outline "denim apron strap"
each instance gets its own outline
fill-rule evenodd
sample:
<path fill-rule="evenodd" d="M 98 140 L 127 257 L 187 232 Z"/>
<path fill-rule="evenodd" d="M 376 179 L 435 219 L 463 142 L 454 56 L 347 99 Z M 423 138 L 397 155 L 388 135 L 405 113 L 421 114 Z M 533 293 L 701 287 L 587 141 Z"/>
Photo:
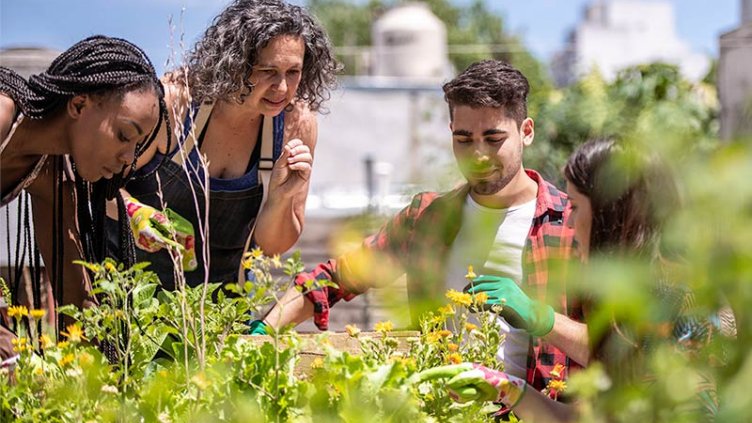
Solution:
<path fill-rule="evenodd" d="M 178 150 L 172 157 L 172 161 L 182 167 L 188 158 L 190 153 L 196 145 L 199 135 L 204 129 L 212 112 L 214 103 L 210 101 L 206 101 L 198 106 L 198 110 L 194 113 L 189 112 L 188 116 L 193 116 L 186 119 L 182 143 L 178 144 Z"/>
<path fill-rule="evenodd" d="M 261 138 L 261 152 L 259 162 L 258 172 L 261 184 L 263 188 L 263 195 L 259 212 L 260 214 L 268 197 L 269 182 L 274 164 L 274 119 L 264 116 L 263 121 L 263 126 Z M 256 218 L 244 246 L 242 257 L 247 253 L 252 243 L 258 218 Z M 242 259 L 238 268 L 238 282 L 245 281 L 245 272 Z"/>

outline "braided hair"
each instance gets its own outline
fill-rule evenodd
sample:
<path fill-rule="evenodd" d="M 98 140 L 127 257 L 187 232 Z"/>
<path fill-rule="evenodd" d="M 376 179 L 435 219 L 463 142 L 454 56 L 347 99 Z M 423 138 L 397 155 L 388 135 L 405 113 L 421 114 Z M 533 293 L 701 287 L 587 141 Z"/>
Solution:
<path fill-rule="evenodd" d="M 32 76 L 27 80 L 8 68 L 0 67 L 0 91 L 10 96 L 24 116 L 33 119 L 42 119 L 54 113 L 66 104 L 74 96 L 84 94 L 108 96 L 121 96 L 129 92 L 153 89 L 159 98 L 159 119 L 156 127 L 150 136 L 136 148 L 135 157 L 126 176 L 125 169 L 111 179 L 103 179 L 96 182 L 85 181 L 78 173 L 73 162 L 73 169 L 79 234 L 85 259 L 90 262 L 99 262 L 109 255 L 105 250 L 104 227 L 106 200 L 117 199 L 120 228 L 120 244 L 126 267 L 135 263 L 135 244 L 129 229 L 124 203 L 119 191 L 134 173 L 137 159 L 152 143 L 164 122 L 166 129 L 168 150 L 171 136 L 167 105 L 164 98 L 164 89 L 151 62 L 142 49 L 123 39 L 97 35 L 78 42 L 55 59 L 45 72 Z M 56 179 L 53 197 L 53 258 L 51 276 L 57 299 L 62 300 L 63 288 L 62 277 L 63 243 L 62 212 L 64 163 L 62 155 L 54 159 L 53 170 Z M 39 289 L 34 289 L 35 303 L 39 303 Z M 16 291 L 21 278 L 15 277 Z M 23 266 L 16 263 L 16 269 Z M 28 226 L 28 218 L 23 225 Z"/>

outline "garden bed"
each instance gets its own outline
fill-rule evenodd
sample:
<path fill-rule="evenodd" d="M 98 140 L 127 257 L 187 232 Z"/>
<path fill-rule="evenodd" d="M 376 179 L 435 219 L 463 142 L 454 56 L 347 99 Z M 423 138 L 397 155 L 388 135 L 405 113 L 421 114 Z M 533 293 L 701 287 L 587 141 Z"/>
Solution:
<path fill-rule="evenodd" d="M 353 355 L 360 355 L 362 351 L 362 339 L 369 339 L 375 340 L 384 336 L 379 332 L 360 332 L 356 337 L 346 333 L 326 332 L 322 333 L 298 333 L 297 335 L 301 340 L 301 348 L 295 370 L 295 376 L 304 377 L 311 374 L 316 359 L 323 359 L 328 353 L 325 346 L 331 347 L 335 350 Z M 417 331 L 394 331 L 388 335 L 397 341 L 396 353 L 408 354 L 410 348 L 409 339 L 418 339 L 421 333 Z M 268 335 L 247 335 L 243 337 L 260 346 L 266 343 L 275 344 L 275 337 Z M 291 335 L 280 335 L 280 342 Z"/>

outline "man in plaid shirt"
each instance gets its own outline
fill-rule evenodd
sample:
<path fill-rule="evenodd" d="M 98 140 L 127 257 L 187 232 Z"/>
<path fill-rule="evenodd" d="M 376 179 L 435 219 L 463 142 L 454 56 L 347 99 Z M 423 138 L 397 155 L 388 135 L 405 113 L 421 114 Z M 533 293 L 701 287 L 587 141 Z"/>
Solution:
<path fill-rule="evenodd" d="M 534 141 L 534 121 L 527 116 L 528 81 L 520 71 L 503 62 L 488 60 L 474 64 L 443 87 L 450 112 L 454 154 L 467 183 L 448 193 L 422 193 L 415 196 L 410 204 L 389 221 L 374 235 L 366 239 L 361 248 L 319 265 L 311 272 L 298 274 L 295 284 L 302 285 L 313 279 L 335 282 L 338 288 L 324 287 L 301 296 L 295 288 L 288 291 L 281 301 L 285 307 L 276 305 L 263 321 L 254 322 L 254 333 L 262 333 L 267 325 L 276 328 L 293 322 L 299 323 L 312 316 L 319 329 L 327 330 L 329 308 L 342 299 L 349 300 L 373 287 L 384 287 L 405 273 L 413 325 L 424 311 L 435 309 L 443 303 L 446 289 L 467 290 L 465 275 L 469 264 L 480 274 L 499 276 L 489 282 L 492 290 L 509 288 L 520 289 L 535 302 L 547 303 L 555 308 L 543 330 L 531 330 L 513 319 L 498 317 L 497 323 L 506 340 L 498 354 L 508 373 L 523 378 L 536 389 L 544 389 L 552 375 L 565 378 L 571 365 L 587 363 L 587 330 L 580 320 L 580 309 L 567 299 L 561 283 L 548 283 L 560 273 L 552 271 L 553 263 L 567 261 L 572 250 L 573 230 L 566 224 L 569 214 L 566 195 L 547 182 L 537 172 L 522 167 L 523 149 Z M 491 291 L 489 300 L 500 300 Z"/>

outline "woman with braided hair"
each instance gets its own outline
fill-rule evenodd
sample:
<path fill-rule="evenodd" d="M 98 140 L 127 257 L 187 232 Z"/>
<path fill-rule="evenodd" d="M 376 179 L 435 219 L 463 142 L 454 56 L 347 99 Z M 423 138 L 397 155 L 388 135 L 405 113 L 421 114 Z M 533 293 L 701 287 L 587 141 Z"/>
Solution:
<path fill-rule="evenodd" d="M 242 253 L 248 245 L 258 246 L 268 255 L 283 253 L 296 242 L 301 232 L 317 133 L 316 113 L 329 95 L 339 68 L 324 30 L 303 8 L 277 0 L 234 0 L 214 21 L 189 54 L 186 68 L 169 74 L 165 79 L 168 105 L 177 130 L 175 148 L 171 149 L 161 139 L 139 159 L 140 171 L 149 171 L 158 163 L 165 162 L 152 177 L 134 180 L 125 187 L 132 198 L 125 199 L 129 209 L 136 218 L 131 220 L 140 260 L 149 261 L 166 289 L 174 289 L 176 263 L 168 251 L 160 250 L 166 243 L 148 223 L 163 215 L 162 209 L 174 216 L 184 216 L 202 236 L 178 237 L 177 241 L 185 247 L 182 263 L 185 273 L 186 282 L 193 287 L 204 282 L 229 282 L 237 280 Z M 268 180 L 262 181 L 265 171 L 271 171 Z M 107 236 L 115 233 L 113 220 Z"/>
<path fill-rule="evenodd" d="M 29 234 L 29 204 L 33 205 L 33 216 L 38 250 L 29 244 L 18 248 L 38 266 L 40 251 L 54 289 L 48 296 L 53 295 L 58 305 L 71 304 L 83 307 L 89 300 L 88 278 L 82 267 L 71 264 L 76 258 L 99 263 L 107 254 L 103 237 L 103 219 L 106 200 L 116 198 L 120 216 L 126 216 L 125 206 L 119 193 L 138 157 L 153 141 L 163 121 L 169 127 L 163 88 L 150 61 L 141 49 L 125 40 L 103 36 L 93 36 L 77 43 L 54 60 L 46 72 L 31 76 L 28 81 L 9 69 L 0 67 L 0 204 L 5 206 L 25 191 L 19 202 L 25 226 L 19 232 Z M 135 251 L 129 229 L 125 225 L 120 231 L 120 246 L 126 261 L 134 262 Z M 0 327 L 0 355 L 4 360 L 13 355 L 10 327 Z M 10 278 L 16 299 L 25 259 L 21 258 Z M 38 270 L 32 281 L 33 307 L 41 308 Z M 9 324 L 0 317 L 0 324 Z"/>

